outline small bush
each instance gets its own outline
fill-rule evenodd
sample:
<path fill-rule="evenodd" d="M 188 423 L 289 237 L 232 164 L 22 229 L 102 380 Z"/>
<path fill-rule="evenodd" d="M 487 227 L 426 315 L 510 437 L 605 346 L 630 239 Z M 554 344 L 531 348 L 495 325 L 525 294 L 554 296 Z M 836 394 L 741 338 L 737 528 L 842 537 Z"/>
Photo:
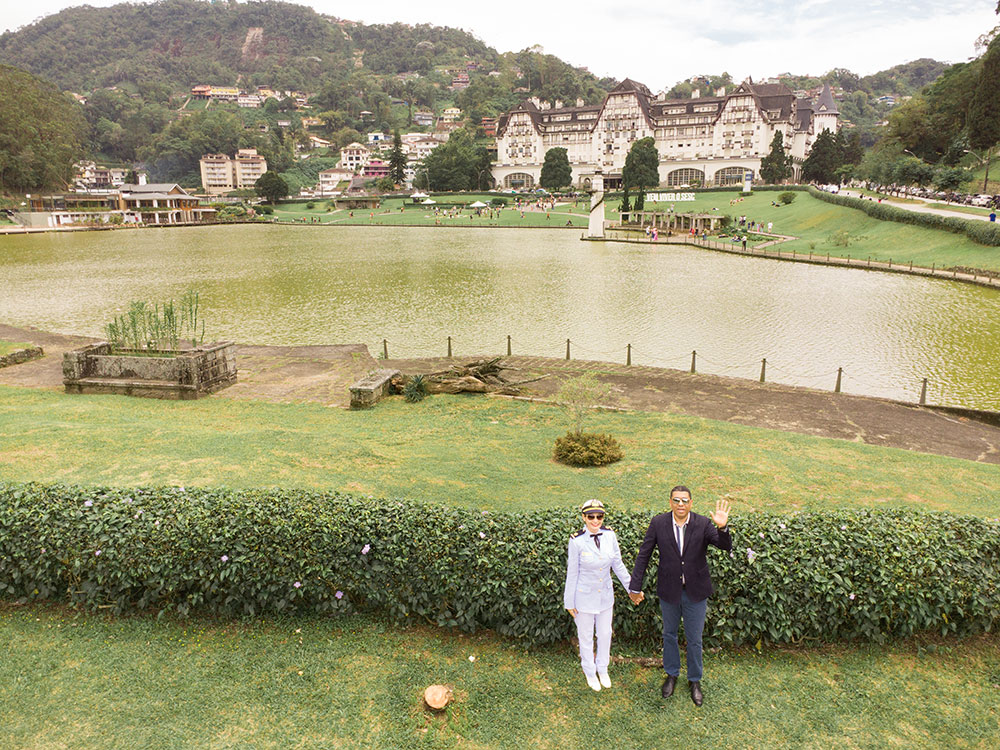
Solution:
<path fill-rule="evenodd" d="M 412 403 L 416 403 L 422 401 L 428 394 L 428 390 L 426 381 L 423 375 L 415 375 L 406 382 L 403 389 L 403 395 L 406 401 Z"/>
<path fill-rule="evenodd" d="M 271 215 L 275 212 L 272 206 L 262 204 L 255 207 L 257 212 L 264 215 Z"/>
<path fill-rule="evenodd" d="M 306 207 L 306 209 L 311 210 L 315 208 L 315 203 L 313 202 L 307 202 Z"/>
<path fill-rule="evenodd" d="M 622 459 L 624 454 L 617 440 L 609 434 L 597 433 L 570 432 L 556 440 L 553 456 L 555 460 L 561 463 L 573 466 L 601 466 L 616 462 Z"/>
<path fill-rule="evenodd" d="M 779 193 L 778 199 L 782 204 L 787 205 L 791 204 L 795 200 L 796 196 L 794 192 L 788 191 Z"/>

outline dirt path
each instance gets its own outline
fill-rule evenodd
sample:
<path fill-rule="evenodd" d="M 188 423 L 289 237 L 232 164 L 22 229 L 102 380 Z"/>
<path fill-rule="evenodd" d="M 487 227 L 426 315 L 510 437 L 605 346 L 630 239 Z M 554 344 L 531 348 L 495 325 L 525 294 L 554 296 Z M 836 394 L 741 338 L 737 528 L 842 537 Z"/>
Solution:
<path fill-rule="evenodd" d="M 644 411 L 678 413 L 747 425 L 886 446 L 989 463 L 1000 464 L 1000 421 L 989 423 L 941 410 L 887 400 L 703 374 L 692 375 L 678 370 L 587 361 L 529 357 L 509 357 L 506 364 L 532 374 L 546 374 L 550 377 L 524 387 L 527 398 L 551 399 L 562 379 L 590 371 L 616 388 L 619 406 Z M 348 386 L 376 367 L 392 367 L 408 374 L 439 370 L 466 359 L 374 360 L 364 344 L 336 346 L 237 346 L 239 382 L 212 398 L 259 399 L 274 402 L 310 402 L 339 407 L 348 407 Z M 61 353 L 94 340 L 0 325 L 0 339 L 29 342 L 44 347 L 46 357 L 0 370 L 0 385 L 62 389 Z"/>

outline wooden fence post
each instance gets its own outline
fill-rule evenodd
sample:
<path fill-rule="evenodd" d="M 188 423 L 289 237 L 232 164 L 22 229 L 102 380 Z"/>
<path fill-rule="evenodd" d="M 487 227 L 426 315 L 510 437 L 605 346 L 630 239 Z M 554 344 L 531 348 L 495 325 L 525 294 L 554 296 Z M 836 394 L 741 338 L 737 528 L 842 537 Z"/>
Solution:
<path fill-rule="evenodd" d="M 631 361 L 631 343 L 627 344 L 627 360 L 626 364 L 627 366 L 631 366 L 632 362 Z"/>
<path fill-rule="evenodd" d="M 566 343 L 566 354 L 565 358 L 566 360 L 570 360 L 570 340 L 571 339 L 567 338 Z"/>
<path fill-rule="evenodd" d="M 835 388 L 835 393 L 840 393 L 841 391 L 842 375 L 843 367 L 838 367 L 836 383 Z"/>
<path fill-rule="evenodd" d="M 383 357 L 384 359 L 388 359 L 387 345 L 387 340 L 383 338 Z"/>
<path fill-rule="evenodd" d="M 511 356 L 512 351 L 511 348 L 511 336 L 507 334 L 507 356 Z"/>
<path fill-rule="evenodd" d="M 766 364 L 766 358 L 762 358 L 760 376 L 760 382 L 763 383 L 765 382 Z"/>
<path fill-rule="evenodd" d="M 696 371 L 696 350 L 692 350 L 691 364 L 690 373 L 694 374 Z"/>
<path fill-rule="evenodd" d="M 926 399 L 928 380 L 925 376 L 922 381 L 922 385 L 920 397 L 919 402 L 920 405 L 926 405 Z"/>
<path fill-rule="evenodd" d="M 452 337 L 448 335 L 447 340 L 447 357 L 452 359 Z"/>

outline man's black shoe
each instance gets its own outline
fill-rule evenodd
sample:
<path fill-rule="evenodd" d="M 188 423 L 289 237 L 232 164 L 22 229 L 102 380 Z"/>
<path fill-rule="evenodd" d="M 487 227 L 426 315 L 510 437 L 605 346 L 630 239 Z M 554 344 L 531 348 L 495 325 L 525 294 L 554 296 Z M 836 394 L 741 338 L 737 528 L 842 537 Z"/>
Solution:
<path fill-rule="evenodd" d="M 677 679 L 677 676 L 668 675 L 664 681 L 661 688 L 661 693 L 662 697 L 667 698 L 671 697 L 674 691 Z"/>
<path fill-rule="evenodd" d="M 689 682 L 692 700 L 696 706 L 702 706 L 703 702 L 703 694 L 700 686 L 700 682 L 694 681 Z"/>

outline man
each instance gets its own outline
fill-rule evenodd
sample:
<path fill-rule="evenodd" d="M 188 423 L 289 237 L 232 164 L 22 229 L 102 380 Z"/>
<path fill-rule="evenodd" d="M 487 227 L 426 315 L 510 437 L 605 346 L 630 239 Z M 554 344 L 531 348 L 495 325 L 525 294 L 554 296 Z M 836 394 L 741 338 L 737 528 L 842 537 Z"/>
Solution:
<path fill-rule="evenodd" d="M 666 675 L 660 692 L 665 699 L 673 694 L 680 671 L 678 631 L 682 619 L 684 623 L 687 646 L 687 675 L 692 699 L 696 706 L 702 706 L 703 694 L 700 683 L 703 671 L 702 654 L 702 635 L 706 614 L 708 597 L 714 593 L 707 564 L 706 551 L 709 544 L 725 551 L 731 551 L 732 541 L 727 526 L 730 507 L 728 500 L 720 499 L 710 518 L 691 512 L 692 499 L 690 490 L 684 486 L 675 486 L 670 493 L 671 512 L 659 514 L 652 519 L 637 555 L 629 587 L 630 597 L 637 605 L 642 599 L 641 589 L 647 566 L 654 547 L 659 549 L 657 590 L 663 619 L 663 665 Z"/>

